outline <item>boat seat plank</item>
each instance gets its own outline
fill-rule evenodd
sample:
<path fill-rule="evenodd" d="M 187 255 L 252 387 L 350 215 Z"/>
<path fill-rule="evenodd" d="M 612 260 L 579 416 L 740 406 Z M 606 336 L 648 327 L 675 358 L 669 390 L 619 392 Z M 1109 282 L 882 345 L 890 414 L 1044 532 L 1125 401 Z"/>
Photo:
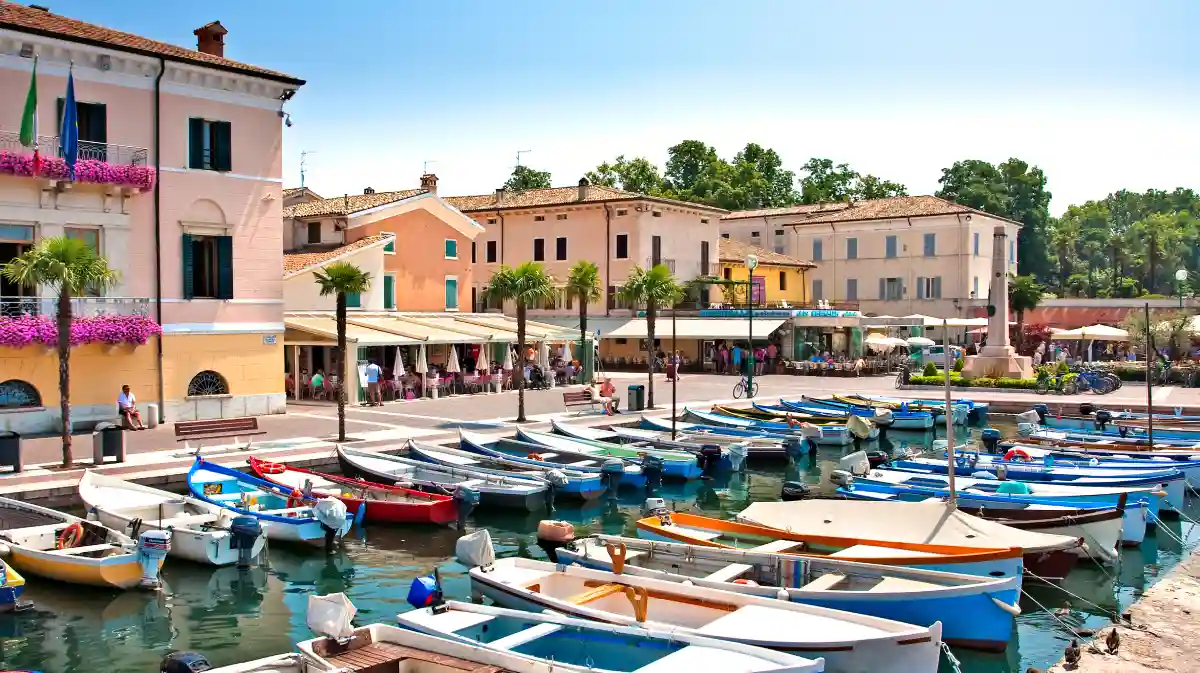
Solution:
<path fill-rule="evenodd" d="M 730 650 L 696 645 L 688 645 L 637 669 L 638 673 L 678 673 L 682 671 L 732 671 L 753 670 L 762 664 L 753 656 Z"/>
<path fill-rule="evenodd" d="M 860 544 L 829 554 L 830 557 L 854 558 L 918 557 L 932 557 L 938 555 L 933 553 L 914 550 Z"/>
<path fill-rule="evenodd" d="M 939 587 L 937 585 L 926 582 L 890 576 L 887 576 L 869 590 L 869 592 L 878 592 L 882 593 L 891 592 L 900 592 L 921 591 Z"/>
<path fill-rule="evenodd" d="M 718 531 L 705 530 L 680 526 L 673 524 L 667 524 L 660 527 L 665 531 L 677 531 L 681 534 L 693 539 L 708 541 L 721 537 L 722 533 Z"/>
<path fill-rule="evenodd" d="M 732 563 L 704 577 L 703 579 L 716 582 L 729 582 L 738 578 L 753 569 L 753 566 L 739 563 Z"/>
<path fill-rule="evenodd" d="M 376 671 L 399 670 L 398 663 L 407 660 L 426 662 L 450 670 L 470 671 L 474 673 L 501 673 L 502 668 L 486 665 L 482 665 L 453 657 L 388 643 L 373 643 L 332 656 L 325 658 L 336 667 L 367 673 Z"/>
<path fill-rule="evenodd" d="M 839 573 L 827 573 L 800 587 L 802 590 L 817 591 L 825 591 L 830 590 L 840 583 L 846 580 L 846 575 Z"/>
<path fill-rule="evenodd" d="M 508 650 L 525 644 L 537 639 L 554 633 L 562 629 L 561 625 L 549 623 L 542 623 L 524 630 L 496 640 L 489 643 L 490 646 L 497 649 Z"/>
<path fill-rule="evenodd" d="M 577 605 L 583 605 L 587 603 L 595 601 L 613 594 L 623 592 L 626 585 L 616 584 L 605 584 L 583 593 L 566 599 L 566 602 Z"/>
<path fill-rule="evenodd" d="M 846 620 L 836 616 L 827 616 L 823 614 L 777 610 L 756 605 L 747 605 L 720 617 L 698 629 L 697 634 L 732 640 L 742 639 L 763 642 L 776 642 L 783 643 L 795 641 L 797 633 L 805 633 L 805 638 L 815 642 L 841 642 L 878 637 L 881 631 L 875 627 Z"/>
<path fill-rule="evenodd" d="M 804 542 L 800 541 L 780 539 L 761 545 L 750 548 L 748 551 L 767 553 L 777 553 L 790 551 L 803 546 Z"/>
<path fill-rule="evenodd" d="M 84 546 L 62 549 L 48 550 L 47 553 L 59 555 L 75 555 L 110 549 L 114 547 L 112 545 L 106 543 L 100 544 Z"/>

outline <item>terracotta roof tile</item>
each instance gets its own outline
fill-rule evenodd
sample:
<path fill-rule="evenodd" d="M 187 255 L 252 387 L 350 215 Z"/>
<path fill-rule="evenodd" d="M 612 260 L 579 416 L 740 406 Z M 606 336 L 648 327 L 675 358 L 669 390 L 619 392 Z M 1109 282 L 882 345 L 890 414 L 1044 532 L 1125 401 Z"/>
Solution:
<path fill-rule="evenodd" d="M 725 238 L 719 238 L 719 261 L 724 262 L 743 262 L 748 254 L 754 254 L 762 265 L 775 266 L 785 266 L 805 268 L 815 268 L 816 264 L 804 261 L 796 258 L 742 242 Z"/>
<path fill-rule="evenodd" d="M 319 252 L 285 254 L 283 260 L 283 271 L 284 277 L 322 264 L 348 253 L 365 248 L 389 238 L 394 238 L 390 235 L 379 234 L 365 237 L 347 245 L 330 250 Z"/>
<path fill-rule="evenodd" d="M 483 195 L 444 197 L 446 201 L 464 213 L 491 210 L 548 207 L 581 203 L 594 203 L 641 200 L 681 206 L 722 213 L 727 211 L 710 206 L 651 196 L 598 185 L 589 185 L 585 199 L 579 200 L 579 186 L 534 189 L 505 193 L 503 205 L 499 203 L 495 193 Z"/>
<path fill-rule="evenodd" d="M 300 85 L 303 81 L 286 74 L 150 39 L 73 19 L 5 0 L 0 0 L 0 27 L 22 32 L 37 33 L 64 40 L 105 46 L 119 50 L 161 56 L 170 60 L 181 61 L 249 74 Z"/>
<path fill-rule="evenodd" d="M 360 194 L 341 196 L 296 204 L 283 209 L 283 217 L 288 218 L 320 217 L 325 216 L 342 216 L 403 200 L 424 193 L 424 190 L 414 189 L 388 192 L 378 192 L 371 194 Z"/>
<path fill-rule="evenodd" d="M 840 203 L 810 204 L 800 204 L 793 206 L 731 212 L 723 217 L 722 220 L 733 220 L 799 214 L 808 214 L 820 211 L 840 210 L 846 208 L 848 204 Z"/>
<path fill-rule="evenodd" d="M 945 215 L 960 214 L 977 214 L 1019 224 L 1013 221 L 934 196 L 903 196 L 898 197 L 832 204 L 802 205 L 792 207 L 755 211 L 742 211 L 728 214 L 722 220 L 734 220 L 758 217 L 796 215 L 802 218 L 791 224 L 798 225 Z"/>

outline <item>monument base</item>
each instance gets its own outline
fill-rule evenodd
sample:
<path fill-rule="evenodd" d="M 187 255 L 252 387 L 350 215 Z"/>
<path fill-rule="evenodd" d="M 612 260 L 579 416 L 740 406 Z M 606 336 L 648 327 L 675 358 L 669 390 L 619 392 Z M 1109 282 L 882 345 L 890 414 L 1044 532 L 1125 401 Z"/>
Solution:
<path fill-rule="evenodd" d="M 961 374 L 966 378 L 993 377 L 1018 378 L 1034 378 L 1034 371 L 1031 357 L 1018 355 L 1011 346 L 984 347 L 979 356 L 968 356 L 964 358 L 964 367 Z"/>

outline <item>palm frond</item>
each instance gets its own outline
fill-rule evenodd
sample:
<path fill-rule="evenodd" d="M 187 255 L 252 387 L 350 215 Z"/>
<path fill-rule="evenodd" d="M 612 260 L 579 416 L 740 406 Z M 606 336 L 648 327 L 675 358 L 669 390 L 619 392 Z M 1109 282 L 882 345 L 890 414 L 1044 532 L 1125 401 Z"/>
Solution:
<path fill-rule="evenodd" d="M 600 298 L 601 294 L 599 268 L 595 263 L 585 260 L 580 260 L 569 270 L 566 288 L 568 295 L 579 298 L 582 303 L 589 303 Z"/>
<path fill-rule="evenodd" d="M 82 295 L 89 290 L 102 291 L 111 286 L 119 279 L 118 273 L 109 267 L 106 259 L 100 256 L 84 241 L 63 236 L 42 238 L 34 247 L 4 266 L 3 274 L 10 282 L 32 288 L 47 286 L 60 294 L 64 289 L 72 296 Z"/>
<path fill-rule="evenodd" d="M 513 301 L 526 307 L 536 306 L 544 302 L 554 299 L 557 291 L 553 277 L 549 275 L 541 264 L 533 262 L 527 262 L 516 267 L 503 266 L 492 276 L 484 290 L 485 296 L 496 302 Z"/>
<path fill-rule="evenodd" d="M 627 280 L 617 292 L 622 300 L 635 305 L 647 305 L 652 304 L 659 307 L 673 306 L 683 297 L 685 290 L 676 280 L 666 265 L 660 264 L 648 270 L 635 266 Z"/>
<path fill-rule="evenodd" d="M 314 272 L 315 281 L 320 287 L 320 295 L 325 296 L 341 294 L 360 294 L 369 290 L 371 283 L 371 274 L 348 262 L 335 262 L 325 267 L 323 271 Z"/>

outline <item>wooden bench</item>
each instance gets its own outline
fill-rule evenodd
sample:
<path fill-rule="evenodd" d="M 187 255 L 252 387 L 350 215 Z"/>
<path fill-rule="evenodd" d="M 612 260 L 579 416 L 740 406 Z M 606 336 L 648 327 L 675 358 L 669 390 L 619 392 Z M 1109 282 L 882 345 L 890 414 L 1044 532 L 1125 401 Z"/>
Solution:
<path fill-rule="evenodd" d="M 600 404 L 598 400 L 593 400 L 589 391 L 585 389 L 577 392 L 563 392 L 563 403 L 565 408 L 588 406 L 594 412 L 596 404 Z"/>
<path fill-rule="evenodd" d="M 239 437 L 267 434 L 258 429 L 257 418 L 252 417 L 220 419 L 177 422 L 173 425 L 176 441 L 185 441 L 185 448 L 191 448 L 187 442 L 233 437 L 236 444 Z M 201 452 L 199 443 L 195 453 Z"/>

